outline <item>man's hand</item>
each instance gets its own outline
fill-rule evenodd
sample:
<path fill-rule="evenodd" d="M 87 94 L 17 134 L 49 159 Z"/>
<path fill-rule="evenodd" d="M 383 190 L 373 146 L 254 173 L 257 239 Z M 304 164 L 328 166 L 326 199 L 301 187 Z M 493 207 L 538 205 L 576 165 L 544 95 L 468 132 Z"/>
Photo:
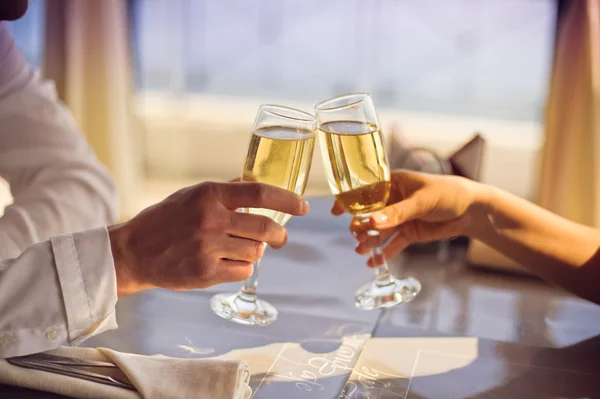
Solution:
<path fill-rule="evenodd" d="M 289 191 L 260 183 L 219 183 L 207 182 L 180 190 L 159 203 L 146 209 L 129 221 L 109 228 L 109 232 L 117 276 L 118 293 L 120 297 L 146 289 L 159 287 L 177 290 L 204 288 L 218 283 L 240 281 L 249 277 L 252 272 L 252 264 L 262 256 L 265 242 L 274 248 L 281 248 L 287 242 L 287 230 L 268 217 L 236 212 L 237 208 L 267 208 L 298 216 L 308 213 L 308 203 L 299 196 Z"/>

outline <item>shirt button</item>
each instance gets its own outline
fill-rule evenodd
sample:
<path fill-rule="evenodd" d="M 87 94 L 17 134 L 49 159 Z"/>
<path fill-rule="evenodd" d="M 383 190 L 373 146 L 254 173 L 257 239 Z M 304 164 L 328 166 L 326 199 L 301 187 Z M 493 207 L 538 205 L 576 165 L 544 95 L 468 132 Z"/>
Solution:
<path fill-rule="evenodd" d="M 47 331 L 45 335 L 48 340 L 52 341 L 57 339 L 59 334 L 57 330 L 55 329 L 51 329 Z"/>
<path fill-rule="evenodd" d="M 12 344 L 13 340 L 12 339 L 9 335 L 4 335 L 0 336 L 0 347 L 4 347 Z"/>

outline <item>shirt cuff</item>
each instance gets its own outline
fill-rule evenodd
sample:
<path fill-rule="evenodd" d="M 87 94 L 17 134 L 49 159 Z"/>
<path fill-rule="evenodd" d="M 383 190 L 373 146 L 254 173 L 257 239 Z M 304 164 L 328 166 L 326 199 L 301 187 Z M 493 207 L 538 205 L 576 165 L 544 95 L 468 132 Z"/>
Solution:
<path fill-rule="evenodd" d="M 108 232 L 106 226 L 78 233 L 55 236 L 50 239 L 63 298 L 67 320 L 68 339 L 70 345 L 77 345 L 86 339 L 107 330 L 117 328 L 116 318 L 114 309 L 117 301 L 117 289 L 116 276 Z"/>

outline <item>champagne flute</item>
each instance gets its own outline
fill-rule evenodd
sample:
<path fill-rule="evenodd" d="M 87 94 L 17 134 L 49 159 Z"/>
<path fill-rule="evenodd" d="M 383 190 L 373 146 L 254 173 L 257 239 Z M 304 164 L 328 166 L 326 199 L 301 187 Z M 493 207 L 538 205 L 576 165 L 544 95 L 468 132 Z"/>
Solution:
<path fill-rule="evenodd" d="M 337 201 L 347 212 L 363 222 L 367 222 L 371 214 L 385 207 L 390 194 L 390 172 L 386 153 L 379 123 L 371 97 L 367 94 L 350 94 L 319 103 L 316 108 L 318 135 L 329 186 Z M 371 251 L 372 258 L 376 265 L 374 280 L 358 289 L 355 296 L 355 304 L 359 309 L 370 310 L 380 308 L 388 308 L 412 300 L 422 289 L 419 281 L 411 277 L 398 280 L 391 275 L 380 246 Z M 378 230 L 369 230 L 368 235 L 377 239 L 380 235 Z"/>
<path fill-rule="evenodd" d="M 303 195 L 305 190 L 313 156 L 316 125 L 314 116 L 296 109 L 273 105 L 262 105 L 259 109 L 254 124 L 241 180 L 266 183 Z M 277 319 L 277 311 L 275 307 L 262 299 L 258 299 L 256 293 L 258 276 L 261 259 L 254 264 L 253 274 L 245 282 L 241 290 L 234 294 L 217 294 L 211 300 L 211 306 L 217 315 L 241 324 L 252 325 L 269 325 Z M 267 209 L 245 208 L 240 211 L 267 216 L 283 226 L 290 220 L 291 215 Z"/>

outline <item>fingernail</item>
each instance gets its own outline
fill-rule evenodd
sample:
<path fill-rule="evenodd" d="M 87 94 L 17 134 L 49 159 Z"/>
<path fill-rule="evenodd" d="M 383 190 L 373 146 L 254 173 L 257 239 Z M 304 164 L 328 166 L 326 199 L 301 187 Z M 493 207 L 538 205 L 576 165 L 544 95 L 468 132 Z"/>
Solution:
<path fill-rule="evenodd" d="M 378 213 L 373 215 L 372 218 L 375 223 L 381 225 L 381 224 L 385 224 L 388 220 L 388 216 L 382 213 Z"/>
<path fill-rule="evenodd" d="M 303 200 L 302 203 L 301 208 L 303 213 L 305 214 L 309 212 L 310 208 L 310 206 L 307 200 Z"/>

